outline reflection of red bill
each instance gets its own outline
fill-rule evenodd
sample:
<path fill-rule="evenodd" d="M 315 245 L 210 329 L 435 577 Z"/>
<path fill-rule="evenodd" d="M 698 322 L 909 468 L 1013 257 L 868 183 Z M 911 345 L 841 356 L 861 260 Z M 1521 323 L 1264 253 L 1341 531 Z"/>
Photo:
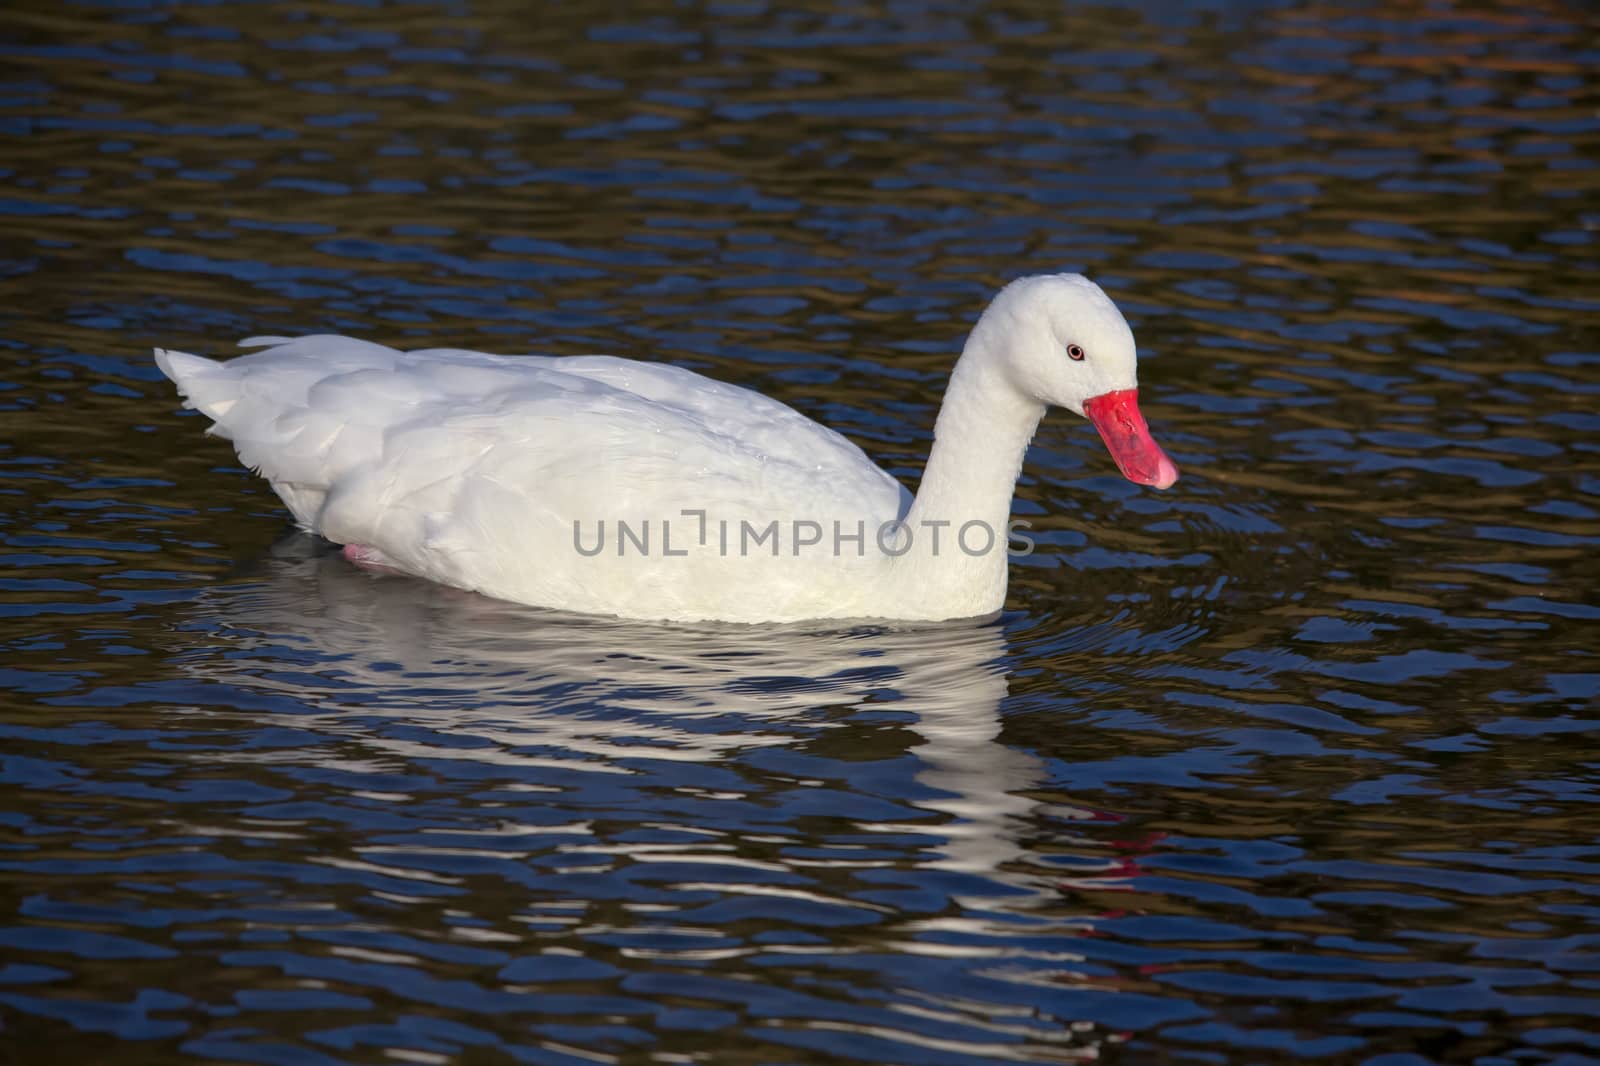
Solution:
<path fill-rule="evenodd" d="M 1133 482 L 1165 489 L 1172 485 L 1180 476 L 1177 468 L 1154 440 L 1139 409 L 1137 399 L 1137 388 L 1113 391 L 1089 399 L 1083 405 L 1084 413 L 1096 428 L 1123 475 Z"/>

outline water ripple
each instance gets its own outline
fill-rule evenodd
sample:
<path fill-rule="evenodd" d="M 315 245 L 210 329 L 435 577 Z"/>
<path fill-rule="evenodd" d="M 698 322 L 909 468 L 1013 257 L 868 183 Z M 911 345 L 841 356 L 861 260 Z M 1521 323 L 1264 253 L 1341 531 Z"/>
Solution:
<path fill-rule="evenodd" d="M 137 1053 L 271 1064 L 499 1057 L 538 1062 L 1071 1062 L 1094 1058 L 1577 1061 L 1595 1057 L 1598 885 L 1593 551 L 1600 545 L 1596 444 L 1593 40 L 1573 6 L 1375 10 L 1122 4 L 1104 8 L 727 6 L 526 12 L 491 0 L 403 8 L 149 4 L 8 11 L 0 91 L 3 314 L 0 465 L 0 871 L 0 1022 L 16 1042 L 100 1061 Z M 1122 483 L 1087 427 L 1061 414 L 1041 426 L 1016 502 L 1036 538 L 998 621 L 930 627 L 676 629 L 563 617 L 358 572 L 286 527 L 275 498 L 177 406 L 146 352 L 154 344 L 222 354 L 247 334 L 341 331 L 404 344 L 665 358 L 772 394 L 844 430 L 899 477 L 917 479 L 945 374 L 971 316 L 999 283 L 1042 269 L 1090 271 L 1125 307 L 1142 344 L 1144 404 L 1186 478 L 1160 497 Z"/>

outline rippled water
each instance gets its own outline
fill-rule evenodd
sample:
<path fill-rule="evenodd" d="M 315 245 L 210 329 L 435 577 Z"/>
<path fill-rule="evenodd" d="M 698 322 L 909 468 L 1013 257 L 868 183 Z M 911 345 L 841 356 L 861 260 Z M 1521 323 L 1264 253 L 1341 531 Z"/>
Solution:
<path fill-rule="evenodd" d="M 1010 5 L 528 7 L 489 0 L 431 5 L 24 3 L 0 11 L 0 492 L 0 1039 L 7 1061 L 944 1063 L 1114 1061 L 1574 1062 L 1600 1057 L 1600 659 L 1597 279 L 1600 39 L 1586 5 Z M 903 478 L 918 476 L 943 380 L 967 326 L 993 290 L 1018 273 L 1089 271 L 1126 309 L 1142 344 L 1144 409 L 1186 476 L 1166 495 L 1124 484 L 1084 423 L 1056 414 L 1040 430 L 1016 506 L 1040 534 L 1000 619 L 927 628 L 651 627 L 555 615 L 351 570 L 323 544 L 290 535 L 283 509 L 177 401 L 148 358 L 154 343 L 221 355 L 246 334 L 342 331 L 406 345 L 667 358 L 774 395 L 844 430 Z"/>

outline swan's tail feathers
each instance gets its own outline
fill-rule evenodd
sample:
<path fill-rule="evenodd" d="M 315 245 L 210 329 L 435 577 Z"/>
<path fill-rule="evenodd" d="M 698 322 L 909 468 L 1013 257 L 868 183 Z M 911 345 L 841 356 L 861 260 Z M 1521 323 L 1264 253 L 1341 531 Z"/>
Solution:
<path fill-rule="evenodd" d="M 240 388 L 240 376 L 222 363 L 183 352 L 157 348 L 155 352 L 155 359 L 162 372 L 175 383 L 180 393 L 186 400 L 185 406 L 197 410 L 219 423 L 238 400 Z"/>

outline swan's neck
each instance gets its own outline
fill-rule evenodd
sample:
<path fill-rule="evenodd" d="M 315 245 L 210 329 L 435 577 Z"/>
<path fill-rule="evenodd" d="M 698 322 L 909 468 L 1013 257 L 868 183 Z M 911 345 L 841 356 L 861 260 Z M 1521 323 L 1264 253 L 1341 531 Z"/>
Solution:
<path fill-rule="evenodd" d="M 908 583 L 906 592 L 915 598 L 969 606 L 973 615 L 997 611 L 1004 602 L 1008 562 L 1007 543 L 1012 498 L 1026 451 L 1046 408 L 1043 402 L 1023 394 L 1005 377 L 990 331 L 979 329 L 970 338 L 952 374 L 936 424 L 934 442 L 917 495 L 905 520 L 912 537 L 912 546 L 896 567 Z"/>

